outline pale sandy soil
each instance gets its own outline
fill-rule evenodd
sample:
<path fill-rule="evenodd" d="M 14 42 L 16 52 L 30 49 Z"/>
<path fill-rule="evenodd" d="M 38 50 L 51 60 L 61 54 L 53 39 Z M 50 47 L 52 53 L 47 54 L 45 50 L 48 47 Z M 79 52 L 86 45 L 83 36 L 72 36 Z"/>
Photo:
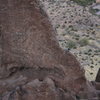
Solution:
<path fill-rule="evenodd" d="M 57 37 L 62 48 L 67 49 L 68 49 L 68 45 L 69 41 L 73 41 L 76 48 L 73 48 L 69 51 L 72 52 L 74 54 L 81 63 L 81 64 L 84 68 L 86 72 L 86 76 L 88 80 L 95 80 L 95 78 L 99 68 L 100 68 L 100 19 L 99 17 L 94 15 L 89 12 L 89 7 L 84 7 L 80 6 L 73 2 L 69 0 L 44 0 L 44 3 L 43 0 L 42 1 L 43 5 L 45 6 L 44 8 L 46 11 L 54 27 L 57 31 Z M 81 46 L 81 42 L 79 42 L 83 40 L 84 39 L 89 42 L 84 46 Z"/>

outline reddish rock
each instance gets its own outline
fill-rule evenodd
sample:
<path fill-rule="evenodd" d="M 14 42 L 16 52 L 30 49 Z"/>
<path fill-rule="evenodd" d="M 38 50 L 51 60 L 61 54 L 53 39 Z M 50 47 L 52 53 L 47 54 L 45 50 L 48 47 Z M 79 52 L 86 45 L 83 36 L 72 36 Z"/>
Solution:
<path fill-rule="evenodd" d="M 96 3 L 100 3 L 100 0 L 96 0 Z"/>
<path fill-rule="evenodd" d="M 38 1 L 39 0 L 0 0 L 0 39 L 1 43 L 0 54 L 1 59 L 0 64 L 0 99 L 5 100 L 77 100 L 82 97 L 80 97 L 80 93 L 85 93 L 90 100 L 95 97 L 95 91 L 92 85 L 86 80 L 84 75 L 84 71 L 77 60 L 76 59 L 72 54 L 67 51 L 62 50 L 59 46 L 58 42 L 56 39 L 56 35 L 54 30 L 49 20 Z"/>

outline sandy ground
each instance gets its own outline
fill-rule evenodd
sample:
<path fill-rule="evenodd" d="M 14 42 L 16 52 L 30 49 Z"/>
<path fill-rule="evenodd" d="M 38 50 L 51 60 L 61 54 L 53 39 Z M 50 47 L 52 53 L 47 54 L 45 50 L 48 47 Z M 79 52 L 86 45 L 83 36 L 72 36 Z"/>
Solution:
<path fill-rule="evenodd" d="M 57 37 L 59 41 L 59 43 L 63 49 L 66 49 L 70 48 L 70 53 L 71 52 L 74 54 L 81 63 L 82 67 L 84 67 L 85 71 L 86 71 L 86 75 L 87 79 L 91 81 L 91 80 L 95 80 L 98 70 L 100 67 L 100 19 L 98 16 L 94 15 L 93 14 L 89 12 L 90 8 L 91 7 L 83 7 L 79 5 L 76 4 L 76 3 L 69 0 L 44 0 L 46 1 L 41 0 L 44 7 L 54 27 L 57 31 Z M 71 48 L 70 47 L 70 45 L 72 45 Z M 85 41 L 86 43 L 83 42 Z"/>

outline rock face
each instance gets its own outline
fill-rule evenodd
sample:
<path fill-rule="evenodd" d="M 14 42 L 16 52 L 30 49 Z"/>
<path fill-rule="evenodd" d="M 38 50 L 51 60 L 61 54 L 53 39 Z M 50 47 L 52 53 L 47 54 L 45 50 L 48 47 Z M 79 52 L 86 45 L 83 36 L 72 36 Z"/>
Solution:
<path fill-rule="evenodd" d="M 67 51 L 65 51 L 60 48 L 55 35 L 55 31 L 52 27 L 47 16 L 40 5 L 38 0 L 0 0 L 0 100 L 72 100 L 87 99 L 89 98 L 91 100 L 96 97 L 95 90 L 90 83 L 86 81 L 84 74 L 84 70 L 81 67 L 79 63 L 72 54 L 71 54 Z"/>

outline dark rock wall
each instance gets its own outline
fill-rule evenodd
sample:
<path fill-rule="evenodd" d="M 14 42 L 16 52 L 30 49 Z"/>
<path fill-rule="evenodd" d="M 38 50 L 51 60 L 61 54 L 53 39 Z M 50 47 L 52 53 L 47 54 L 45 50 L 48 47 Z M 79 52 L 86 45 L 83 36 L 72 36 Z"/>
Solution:
<path fill-rule="evenodd" d="M 99 70 L 96 78 L 96 82 L 100 82 L 100 68 Z"/>

